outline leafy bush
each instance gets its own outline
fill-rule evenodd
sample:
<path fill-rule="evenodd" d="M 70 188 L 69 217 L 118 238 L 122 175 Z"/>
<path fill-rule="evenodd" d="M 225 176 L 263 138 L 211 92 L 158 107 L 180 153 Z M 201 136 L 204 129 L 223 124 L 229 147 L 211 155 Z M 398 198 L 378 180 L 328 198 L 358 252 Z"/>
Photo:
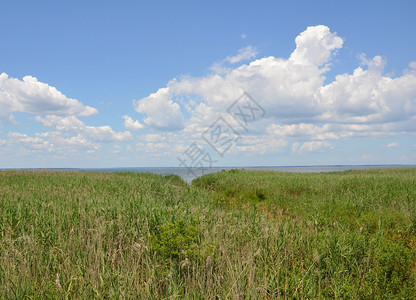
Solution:
<path fill-rule="evenodd" d="M 266 194 L 264 190 L 265 189 L 259 188 L 257 188 L 255 192 L 257 197 L 259 201 L 262 201 L 266 199 Z"/>
<path fill-rule="evenodd" d="M 157 255 L 160 261 L 165 267 L 169 267 L 173 265 L 177 265 L 181 262 L 185 261 L 190 262 L 201 262 L 211 254 L 213 249 L 213 245 L 203 243 L 197 219 L 193 219 L 188 223 L 182 220 L 177 220 L 175 223 L 169 222 L 165 225 L 161 226 L 159 231 L 155 234 L 151 236 L 151 248 Z"/>

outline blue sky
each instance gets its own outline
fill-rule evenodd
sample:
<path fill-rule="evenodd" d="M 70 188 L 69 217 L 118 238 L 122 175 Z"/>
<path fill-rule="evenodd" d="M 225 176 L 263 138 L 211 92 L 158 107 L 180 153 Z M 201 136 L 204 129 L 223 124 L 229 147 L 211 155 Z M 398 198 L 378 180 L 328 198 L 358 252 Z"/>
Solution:
<path fill-rule="evenodd" d="M 154 1 L 143 3 L 136 1 L 10 1 L 2 3 L 0 13 L 0 168 L 63 167 L 126 167 L 183 165 L 194 166 L 243 166 L 341 164 L 416 164 L 416 40 L 414 30 L 416 5 L 415 1 L 284 1 Z M 263 109 L 265 114 L 253 114 L 244 121 L 226 111 L 239 99 L 236 106 Z"/>

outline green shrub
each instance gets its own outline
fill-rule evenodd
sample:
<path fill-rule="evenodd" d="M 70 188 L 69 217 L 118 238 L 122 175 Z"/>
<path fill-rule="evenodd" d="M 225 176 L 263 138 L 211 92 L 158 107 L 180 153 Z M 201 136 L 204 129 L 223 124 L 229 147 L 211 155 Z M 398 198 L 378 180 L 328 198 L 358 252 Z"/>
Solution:
<path fill-rule="evenodd" d="M 259 201 L 262 201 L 266 199 L 266 194 L 264 190 L 265 189 L 259 188 L 257 188 L 255 192 L 257 197 Z"/>
<path fill-rule="evenodd" d="M 167 267 L 171 267 L 173 265 L 177 265 L 181 262 L 186 261 L 192 263 L 201 262 L 208 257 L 212 252 L 213 248 L 212 244 L 207 244 L 202 242 L 202 236 L 199 228 L 197 219 L 192 219 L 189 223 L 182 220 L 177 220 L 175 223 L 169 222 L 165 225 L 161 226 L 159 231 L 150 237 L 151 243 L 151 248 L 157 255 L 159 262 Z"/>

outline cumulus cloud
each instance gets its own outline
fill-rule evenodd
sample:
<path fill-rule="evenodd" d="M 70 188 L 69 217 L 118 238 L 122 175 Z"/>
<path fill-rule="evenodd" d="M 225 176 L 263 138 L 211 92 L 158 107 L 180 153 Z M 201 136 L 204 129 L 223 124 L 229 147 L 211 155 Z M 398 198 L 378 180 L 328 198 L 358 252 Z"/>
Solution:
<path fill-rule="evenodd" d="M 99 144 L 96 144 L 86 138 L 86 137 L 79 134 L 75 136 L 68 137 L 64 136 L 61 132 L 53 131 L 54 132 L 36 133 L 35 135 L 36 137 L 47 140 L 52 144 L 54 148 L 57 152 L 65 150 L 77 151 L 80 149 L 86 150 L 90 149 L 97 150 L 101 147 Z"/>
<path fill-rule="evenodd" d="M 170 88 L 166 88 L 162 88 L 147 97 L 137 101 L 134 101 L 135 110 L 140 113 L 147 114 L 143 121 L 149 126 L 161 130 L 167 130 L 172 131 L 184 129 L 184 118 L 180 108 L 179 104 L 172 100 L 173 94 Z"/>
<path fill-rule="evenodd" d="M 215 62 L 211 67 L 211 69 L 214 73 L 223 75 L 228 73 L 232 71 L 232 68 L 231 68 L 225 65 L 230 64 L 234 64 L 238 63 L 242 61 L 249 60 L 253 58 L 255 58 L 258 53 L 258 52 L 255 46 L 250 45 L 239 49 L 237 54 L 233 56 L 228 56 L 223 60 L 219 62 Z"/>
<path fill-rule="evenodd" d="M 147 153 L 156 153 L 161 154 L 161 150 L 165 149 L 165 150 L 169 148 L 169 144 L 168 144 L 164 142 L 152 142 L 144 143 L 140 142 L 136 144 L 136 149 L 138 149 Z"/>
<path fill-rule="evenodd" d="M 166 141 L 166 136 L 164 136 L 160 134 L 147 134 L 145 135 L 140 137 L 140 138 L 142 141 L 151 142 L 162 142 Z"/>
<path fill-rule="evenodd" d="M 228 56 L 225 60 L 230 63 L 233 64 L 237 63 L 241 61 L 250 59 L 255 57 L 258 53 L 255 47 L 254 47 L 250 45 L 249 46 L 242 48 L 239 50 L 237 55 L 233 56 Z"/>
<path fill-rule="evenodd" d="M 0 123 L 14 123 L 13 112 L 24 112 L 34 114 L 51 114 L 63 116 L 67 115 L 84 116 L 89 116 L 99 113 L 96 109 L 85 105 L 75 99 L 68 98 L 54 87 L 48 85 L 37 80 L 37 78 L 30 76 L 26 76 L 21 80 L 14 78 L 10 78 L 6 73 L 0 74 Z"/>
<path fill-rule="evenodd" d="M 399 147 L 399 144 L 397 142 L 394 142 L 390 143 L 384 146 L 387 148 L 395 148 Z"/>
<path fill-rule="evenodd" d="M 84 129 L 85 128 L 85 124 L 76 117 L 74 116 L 63 117 L 54 115 L 48 115 L 43 118 L 39 116 L 35 116 L 35 120 L 43 125 L 43 126 L 48 127 L 56 127 L 57 130 L 61 131 L 78 132 Z"/>
<path fill-rule="evenodd" d="M 272 124 L 266 129 L 269 133 L 276 137 L 285 138 L 299 138 L 319 140 L 332 139 L 337 139 L 337 135 L 333 132 L 333 128 L 328 124 L 322 125 L 324 126 L 319 126 L 314 124 L 310 124 L 300 123 L 301 124 L 281 125 L 276 124 Z"/>
<path fill-rule="evenodd" d="M 343 46 L 344 40 L 326 26 L 320 25 L 309 27 L 295 38 L 296 47 L 288 58 L 270 56 L 252 60 L 248 63 L 232 68 L 213 68 L 214 73 L 203 77 L 184 76 L 172 79 L 167 85 L 145 98 L 134 102 L 137 111 L 146 114 L 145 123 L 151 128 L 169 131 L 183 129 L 182 133 L 191 135 L 200 134 L 221 115 L 225 115 L 229 107 L 245 92 L 252 96 L 266 112 L 266 118 L 252 122 L 250 129 L 252 133 L 258 133 L 259 138 L 266 129 L 267 138 L 276 141 L 291 139 L 295 144 L 295 152 L 301 153 L 327 151 L 334 147 L 327 141 L 360 137 L 388 137 L 400 134 L 416 134 L 416 63 L 410 63 L 410 69 L 397 77 L 384 74 L 385 60 L 380 56 L 369 58 L 362 54 L 356 68 L 350 73 L 337 75 L 332 82 L 325 84 L 325 75 L 330 69 L 332 59 Z M 253 59 L 256 48 L 243 48 L 237 55 L 225 58 L 228 63 L 238 62 L 244 58 Z M 187 112 L 187 119 L 181 112 L 179 104 L 183 104 Z M 240 149 L 251 149 L 251 145 L 241 145 Z"/>
<path fill-rule="evenodd" d="M 339 49 L 343 46 L 343 40 L 334 33 L 331 33 L 329 27 L 321 25 L 309 27 L 295 38 L 296 48 L 290 57 L 290 60 L 297 64 L 320 66 L 328 62 L 334 50 Z"/>
<path fill-rule="evenodd" d="M 414 120 L 416 113 L 416 74 L 406 74 L 400 77 L 394 78 L 389 77 L 382 74 L 385 62 L 379 55 L 370 60 L 366 60 L 362 63 L 367 66 L 367 70 L 362 67 L 356 68 L 352 74 L 337 75 L 335 81 L 325 86 L 321 87 L 319 93 L 323 108 L 326 110 L 322 115 L 322 120 L 333 122 L 346 123 L 363 123 L 372 124 L 377 123 L 396 122 L 406 120 Z"/>
<path fill-rule="evenodd" d="M 43 118 L 38 115 L 35 119 L 36 121 L 47 127 L 54 127 L 60 131 L 76 132 L 81 135 L 79 136 L 95 142 L 106 142 L 127 141 L 132 140 L 133 136 L 129 131 L 119 132 L 115 132 L 109 125 L 103 126 L 88 126 L 74 116 L 66 117 L 62 117 L 54 115 L 48 115 Z"/>
<path fill-rule="evenodd" d="M 145 128 L 145 126 L 138 121 L 137 120 L 133 120 L 130 116 L 126 115 L 124 115 L 123 118 L 125 120 L 124 123 L 124 127 L 129 130 L 139 130 Z"/>
<path fill-rule="evenodd" d="M 46 151 L 50 152 L 53 148 L 53 144 L 52 144 L 48 141 L 46 141 L 39 137 L 31 137 L 25 134 L 20 133 L 16 132 L 10 132 L 8 135 L 9 139 L 9 142 L 16 145 L 21 145 L 25 146 L 26 150 L 35 151 Z"/>
<path fill-rule="evenodd" d="M 230 149 L 230 153 L 239 153 L 239 152 L 247 154 L 251 154 L 255 155 L 257 154 L 276 153 L 284 149 L 288 146 L 288 141 L 283 139 L 274 139 L 269 136 L 252 136 L 246 137 L 242 140 L 241 144 L 238 144 L 234 147 Z"/>
<path fill-rule="evenodd" d="M 57 153 L 72 152 L 84 149 L 86 151 L 96 151 L 101 147 L 98 143 L 107 142 L 120 142 L 129 141 L 133 139 L 132 135 L 129 131 L 119 132 L 114 131 L 110 126 L 89 126 L 77 118 L 79 116 L 91 116 L 99 113 L 96 109 L 85 105 L 77 100 L 69 98 L 55 88 L 37 80 L 37 78 L 30 76 L 26 76 L 21 80 L 14 78 L 10 78 L 6 73 L 0 74 L 0 123 L 15 123 L 13 113 L 18 112 L 22 112 L 32 114 L 37 114 L 34 120 L 48 128 L 54 128 L 58 131 L 53 131 L 40 133 L 36 133 L 32 136 L 18 132 L 9 132 L 7 141 L 5 144 L 12 152 L 15 146 L 20 147 L 20 153 L 28 153 L 36 151 L 41 152 L 53 152 Z"/>
<path fill-rule="evenodd" d="M 325 25 L 315 27 L 308 27 L 297 40 L 297 47 L 289 59 L 270 57 L 264 57 L 230 70 L 224 74 L 212 74 L 205 77 L 185 77 L 171 80 L 166 87 L 161 89 L 148 97 L 136 102 L 137 111 L 149 113 L 147 123 L 151 124 L 152 119 L 159 120 L 160 110 L 151 110 L 144 107 L 140 108 L 138 104 L 147 104 L 154 103 L 153 106 L 163 103 L 168 107 L 172 106 L 172 99 L 176 97 L 187 96 L 198 102 L 202 101 L 215 112 L 222 113 L 245 91 L 261 102 L 268 115 L 277 118 L 281 122 L 290 123 L 316 119 L 323 111 L 318 93 L 326 78 L 322 75 L 328 70 L 326 66 L 321 66 L 330 59 L 336 49 L 342 46 L 343 41 L 333 33 Z M 179 111 L 179 107 L 175 107 L 174 111 Z"/>
<path fill-rule="evenodd" d="M 388 137 L 400 134 L 405 134 L 410 132 L 414 132 L 415 129 L 408 126 L 405 129 L 403 124 L 400 121 L 399 123 L 373 124 L 326 124 L 320 125 L 305 123 L 287 125 L 271 124 L 267 129 L 268 132 L 275 137 L 286 138 L 320 140 L 334 140 L 358 137 Z"/>
<path fill-rule="evenodd" d="M 0 75 L 0 122 L 14 123 L 13 113 L 22 111 L 39 115 L 34 119 L 44 126 L 57 131 L 37 134 L 33 137 L 12 135 L 8 138 L 22 145 L 32 145 L 44 149 L 63 149 L 72 145 L 93 152 L 99 149 L 102 142 L 122 142 L 131 141 L 133 137 L 129 130 L 149 129 L 150 133 L 136 136 L 136 146 L 128 145 L 125 150 L 152 153 L 156 155 L 162 153 L 183 152 L 191 141 L 201 139 L 201 134 L 221 116 L 233 126 L 239 126 L 227 113 L 227 109 L 246 91 L 266 112 L 265 116 L 246 124 L 249 132 L 241 131 L 242 137 L 238 144 L 231 149 L 228 153 L 276 153 L 292 146 L 292 152 L 300 154 L 322 152 L 333 150 L 332 140 L 371 137 L 393 138 L 397 135 L 416 135 L 416 62 L 411 62 L 408 69 L 396 77 L 384 73 L 386 61 L 380 56 L 368 58 L 364 55 L 360 56 L 356 66 L 348 73 L 336 75 L 333 81 L 326 84 L 326 74 L 330 71 L 332 59 L 343 46 L 344 40 L 326 26 L 320 25 L 307 28 L 295 38 L 296 46 L 289 57 L 272 56 L 255 59 L 258 54 L 256 48 L 251 46 L 240 49 L 236 55 L 227 57 L 212 68 L 213 72 L 203 77 L 179 76 L 146 97 L 133 101 L 135 111 L 141 115 L 142 119 L 123 115 L 125 131 L 116 132 L 109 126 L 89 126 L 77 118 L 97 113 L 95 109 L 84 105 L 79 101 L 68 98 L 54 88 L 38 81 L 32 77 L 25 77 L 22 81 L 10 78 L 5 74 Z M 110 152 L 114 154 L 119 153 L 120 148 L 114 147 Z M 0 147 L 6 147 L 11 142 L 4 140 Z"/>
<path fill-rule="evenodd" d="M 132 140 L 133 136 L 132 135 L 129 131 L 119 132 L 115 132 L 110 126 L 106 125 L 107 126 L 97 126 L 99 127 L 91 126 L 85 126 L 85 128 L 81 133 L 86 136 L 89 137 L 90 140 L 98 142 L 119 142 L 128 141 Z"/>
<path fill-rule="evenodd" d="M 39 133 L 35 133 L 33 137 L 24 133 L 16 132 L 8 132 L 8 140 L 4 144 L 12 151 L 17 145 L 20 154 L 25 154 L 33 152 L 44 153 L 53 153 L 56 155 L 63 155 L 82 151 L 90 154 L 94 153 L 101 148 L 101 143 L 110 143 L 131 141 L 133 137 L 129 131 L 119 132 L 114 131 L 110 126 L 88 126 L 74 116 L 64 117 L 53 115 L 48 115 L 43 118 L 38 116 L 34 119 L 45 127 L 54 128 L 58 131 L 51 131 Z M 116 154 L 120 152 L 120 147 L 116 145 L 111 153 Z"/>
<path fill-rule="evenodd" d="M 329 143 L 326 141 L 310 141 L 302 144 L 298 143 L 299 142 L 294 143 L 292 148 L 293 152 L 298 152 L 296 153 L 302 154 L 308 152 L 324 152 L 328 150 L 332 150 L 333 146 Z"/>

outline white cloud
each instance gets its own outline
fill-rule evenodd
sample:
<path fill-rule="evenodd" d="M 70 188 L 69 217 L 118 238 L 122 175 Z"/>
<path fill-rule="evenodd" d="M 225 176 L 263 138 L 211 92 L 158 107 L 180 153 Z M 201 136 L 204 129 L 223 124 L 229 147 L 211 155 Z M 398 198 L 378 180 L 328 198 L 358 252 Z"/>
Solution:
<path fill-rule="evenodd" d="M 161 150 L 166 150 L 169 148 L 169 144 L 168 144 L 164 142 L 155 142 L 142 143 L 140 142 L 136 144 L 136 148 L 142 151 L 144 150 L 145 152 L 150 153 L 154 153 L 161 154 Z"/>
<path fill-rule="evenodd" d="M 249 154 L 257 154 L 276 153 L 286 148 L 288 144 L 287 140 L 281 139 L 275 139 L 269 136 L 246 136 L 241 142 L 236 144 L 236 146 L 230 149 L 229 153 L 237 153 L 239 152 Z"/>
<path fill-rule="evenodd" d="M 40 143 L 44 141 L 38 137 L 35 138 L 27 136 L 28 135 L 16 132 L 10 132 L 8 135 L 9 137 L 15 141 L 23 143 Z"/>
<path fill-rule="evenodd" d="M 134 101 L 135 109 L 137 112 L 146 114 L 148 116 L 144 118 L 144 122 L 149 126 L 161 130 L 174 131 L 183 129 L 184 125 L 184 118 L 180 110 L 180 106 L 175 102 L 173 102 L 172 97 L 173 95 L 169 87 L 165 88 L 160 88 L 157 92 L 152 94 L 147 97 L 140 100 Z"/>
<path fill-rule="evenodd" d="M 250 59 L 255 57 L 258 53 L 255 47 L 254 47 L 250 45 L 249 46 L 239 49 L 238 54 L 234 56 L 228 56 L 225 60 L 230 63 L 233 64 L 237 63 L 241 61 Z"/>
<path fill-rule="evenodd" d="M 48 127 L 56 127 L 56 129 L 60 131 L 79 132 L 85 128 L 85 124 L 77 118 L 74 116 L 63 117 L 54 115 L 48 115 L 43 118 L 39 116 L 35 116 L 35 120 L 43 125 L 43 126 Z"/>
<path fill-rule="evenodd" d="M 99 127 L 91 126 L 86 126 L 85 128 L 81 133 L 93 141 L 100 142 L 119 142 L 128 141 L 132 140 L 133 136 L 132 135 L 129 131 L 119 132 L 115 132 L 110 126 L 106 125 L 107 126 L 97 126 Z"/>
<path fill-rule="evenodd" d="M 160 134 L 147 134 L 139 137 L 142 141 L 149 142 L 161 142 L 166 141 L 166 136 L 164 136 Z"/>
<path fill-rule="evenodd" d="M 135 102 L 136 110 L 147 114 L 146 124 L 156 129 L 173 130 L 178 126 L 167 126 L 163 116 L 169 115 L 164 111 L 173 111 L 175 116 L 180 116 L 178 123 L 185 127 L 181 134 L 187 137 L 196 138 L 221 115 L 226 115 L 227 109 L 245 91 L 253 97 L 266 111 L 266 118 L 250 124 L 250 132 L 260 138 L 259 143 L 272 140 L 276 143 L 281 140 L 299 141 L 296 150 L 304 153 L 331 149 L 330 140 L 348 139 L 358 137 L 390 137 L 400 134 L 416 134 L 416 70 L 407 71 L 402 76 L 392 77 L 383 73 L 385 62 L 379 55 L 368 60 L 364 55 L 360 56 L 361 61 L 352 73 L 339 75 L 331 82 L 325 85 L 325 74 L 330 70 L 331 60 L 345 42 L 327 27 L 320 25 L 309 27 L 296 38 L 296 48 L 289 58 L 267 57 L 260 58 L 234 68 L 225 68 L 219 63 L 216 73 L 201 77 L 185 76 L 171 80 L 165 87 L 147 97 Z M 184 117 L 180 112 L 179 103 L 183 104 L 187 112 L 187 119 L 182 123 Z M 241 151 L 256 148 L 249 145 L 239 144 Z M 265 128 L 268 135 L 264 136 Z"/>
<path fill-rule="evenodd" d="M 327 124 L 323 125 L 322 127 L 314 124 L 310 124 L 300 123 L 301 124 L 281 125 L 275 124 L 271 124 L 268 128 L 268 132 L 270 132 L 273 136 L 283 138 L 307 138 L 317 140 L 332 139 L 336 139 L 339 137 L 335 133 L 331 132 L 331 126 Z"/>
<path fill-rule="evenodd" d="M 133 101 L 135 111 L 143 115 L 143 119 L 135 120 L 127 114 L 123 116 L 126 131 L 116 132 L 109 126 L 88 126 L 76 117 L 97 113 L 76 100 L 67 98 L 55 89 L 30 77 L 23 80 L 10 79 L 4 74 L 2 80 L 14 88 L 7 88 L 15 94 L 11 98 L 0 85 L 0 119 L 4 122 L 14 123 L 13 112 L 23 111 L 38 114 L 35 120 L 44 126 L 57 130 L 28 136 L 9 136 L 9 140 L 0 141 L 0 147 L 7 148 L 12 140 L 32 150 L 36 147 L 58 151 L 73 149 L 95 153 L 103 142 L 119 143 L 134 140 L 129 130 L 149 129 L 151 134 L 136 135 L 136 146 L 126 145 L 126 151 L 131 152 L 164 155 L 183 152 L 192 141 L 202 141 L 201 134 L 221 115 L 230 123 L 237 126 L 227 114 L 227 109 L 245 92 L 252 96 L 266 112 L 265 117 L 249 124 L 247 133 L 240 127 L 242 138 L 228 153 L 232 155 L 276 153 L 280 151 L 290 151 L 288 145 L 292 145 L 292 152 L 301 154 L 328 151 L 334 148 L 330 141 L 363 137 L 381 137 L 394 139 L 396 135 L 416 135 L 416 62 L 410 63 L 409 70 L 396 77 L 384 74 L 385 60 L 378 56 L 371 58 L 361 55 L 356 67 L 349 73 L 337 75 L 332 82 L 325 84 L 325 75 L 330 70 L 332 58 L 343 45 L 344 41 L 327 27 L 320 25 L 308 28 L 296 38 L 296 47 L 290 56 L 285 58 L 272 56 L 255 59 L 256 49 L 251 46 L 239 50 L 237 55 L 227 57 L 213 69 L 214 73 L 201 77 L 184 76 L 172 79 L 168 84 L 146 97 Z M 32 86 L 39 86 L 38 96 L 31 92 L 18 101 L 18 91 L 36 89 Z M 122 149 L 115 146 L 106 150 L 116 155 Z M 245 60 L 251 60 L 245 64 L 233 65 Z M 53 91 L 48 95 L 47 90 Z"/>
<path fill-rule="evenodd" d="M 387 148 L 395 148 L 399 147 L 399 144 L 397 142 L 394 142 L 390 143 L 384 146 Z"/>
<path fill-rule="evenodd" d="M 315 119 L 324 112 L 318 93 L 323 84 L 325 79 L 322 74 L 328 70 L 326 66 L 320 68 L 321 63 L 324 58 L 329 60 L 336 49 L 342 46 L 342 40 L 331 33 L 327 27 L 318 25 L 318 28 L 310 27 L 301 35 L 302 39 L 298 40 L 298 47 L 289 59 L 270 57 L 258 59 L 234 69 L 220 70 L 226 74 L 214 74 L 200 78 L 184 77 L 170 81 L 167 87 L 150 96 L 154 98 L 170 98 L 184 96 L 203 99 L 206 104 L 218 113 L 222 113 L 245 91 L 260 101 L 269 116 L 274 116 L 282 122 L 290 123 Z M 305 61 L 308 54 L 317 56 Z"/>
<path fill-rule="evenodd" d="M 16 155 L 26 155 L 34 152 L 43 153 L 52 153 L 59 156 L 71 155 L 78 153 L 94 153 L 101 148 L 101 143 L 127 142 L 133 140 L 133 135 L 128 131 L 115 132 L 110 126 L 89 126 L 80 120 L 75 116 L 46 115 L 45 117 L 38 116 L 34 117 L 36 121 L 46 127 L 55 128 L 57 131 L 52 131 L 36 133 L 32 136 L 18 132 L 8 132 L 8 141 L 4 142 L 9 153 L 16 153 Z M 111 153 L 115 154 L 121 151 L 118 147 L 117 144 Z"/>
<path fill-rule="evenodd" d="M 320 125 L 300 123 L 301 124 L 282 125 L 276 124 L 272 124 L 267 127 L 267 132 L 268 132 L 275 137 L 282 138 L 308 139 L 313 140 L 334 140 L 358 137 L 389 137 L 398 134 L 407 134 L 403 129 L 403 124 L 399 123 L 373 124 L 326 124 Z M 408 130 L 413 131 L 409 127 Z"/>
<path fill-rule="evenodd" d="M 132 140 L 133 136 L 129 131 L 119 132 L 115 132 L 109 125 L 103 126 L 88 126 L 74 116 L 64 117 L 53 115 L 48 115 L 44 118 L 38 116 L 34 119 L 38 122 L 42 124 L 47 127 L 55 127 L 57 130 L 62 131 L 75 132 L 79 133 L 81 137 L 85 138 L 94 142 L 112 142 L 127 141 Z"/>
<path fill-rule="evenodd" d="M 293 148 L 292 146 L 292 151 L 301 154 L 308 152 L 324 152 L 328 150 L 332 150 L 333 146 L 329 143 L 326 141 L 308 141 L 310 142 L 306 142 L 301 145 L 298 142 L 294 143 Z"/>
<path fill-rule="evenodd" d="M 16 132 L 9 132 L 8 136 L 9 138 L 9 142 L 13 144 L 18 145 L 24 146 L 27 150 L 32 151 L 46 151 L 51 152 L 54 146 L 54 145 L 44 140 L 39 137 L 31 137 L 25 134 L 20 133 Z"/>
<path fill-rule="evenodd" d="M 54 144 L 57 151 L 69 150 L 76 151 L 82 149 L 91 149 L 98 150 L 101 146 L 90 141 L 85 137 L 80 134 L 70 137 L 65 137 L 59 132 L 49 132 L 45 133 L 39 133 L 35 136 L 41 137 L 48 138 L 50 142 Z"/>
<path fill-rule="evenodd" d="M 320 88 L 320 97 L 322 105 L 326 112 L 322 114 L 322 120 L 334 122 L 350 123 L 354 123 L 358 124 L 363 123 L 371 124 L 378 123 L 395 122 L 414 119 L 416 112 L 416 74 L 409 73 L 397 78 L 393 78 L 381 75 L 385 63 L 381 57 L 377 56 L 370 60 L 363 62 L 369 67 L 365 70 L 362 66 L 354 70 L 353 74 L 345 74 L 336 76 L 336 80 L 329 84 Z"/>
<path fill-rule="evenodd" d="M 224 66 L 224 64 L 235 64 L 242 61 L 251 59 L 255 57 L 258 53 L 255 47 L 249 45 L 238 50 L 238 54 L 234 56 L 230 56 L 226 57 L 223 61 L 219 62 L 215 62 L 211 67 L 210 69 L 215 73 L 219 75 L 223 75 L 228 73 L 232 71 L 233 69 L 229 67 Z"/>
<path fill-rule="evenodd" d="M 68 98 L 55 88 L 39 81 L 34 77 L 30 76 L 26 76 L 21 80 L 13 78 L 9 78 L 6 73 L 1 73 L 0 78 L 0 123 L 14 123 L 14 118 L 12 113 L 17 112 L 23 112 L 35 114 L 51 114 L 64 116 L 66 115 L 89 116 L 99 113 L 96 109 L 85 105 L 75 99 Z"/>
<path fill-rule="evenodd" d="M 321 25 L 309 27 L 295 38 L 296 48 L 289 59 L 297 64 L 307 65 L 311 64 L 319 67 L 320 66 L 328 62 L 334 50 L 342 48 L 343 44 L 343 40 L 334 33 L 331 33 L 329 27 Z"/>
<path fill-rule="evenodd" d="M 73 136 L 67 136 L 58 131 L 49 131 L 51 132 L 37 133 L 35 134 L 36 138 L 46 141 L 53 146 L 52 150 L 57 154 L 63 154 L 74 153 L 82 151 L 87 151 L 91 150 L 95 151 L 100 149 L 101 145 L 94 143 L 86 137 L 80 134 Z"/>
<path fill-rule="evenodd" d="M 137 120 L 133 120 L 130 116 L 126 115 L 124 115 L 123 118 L 125 120 L 124 123 L 124 127 L 129 130 L 139 130 L 145 128 L 145 126 L 138 121 Z"/>

